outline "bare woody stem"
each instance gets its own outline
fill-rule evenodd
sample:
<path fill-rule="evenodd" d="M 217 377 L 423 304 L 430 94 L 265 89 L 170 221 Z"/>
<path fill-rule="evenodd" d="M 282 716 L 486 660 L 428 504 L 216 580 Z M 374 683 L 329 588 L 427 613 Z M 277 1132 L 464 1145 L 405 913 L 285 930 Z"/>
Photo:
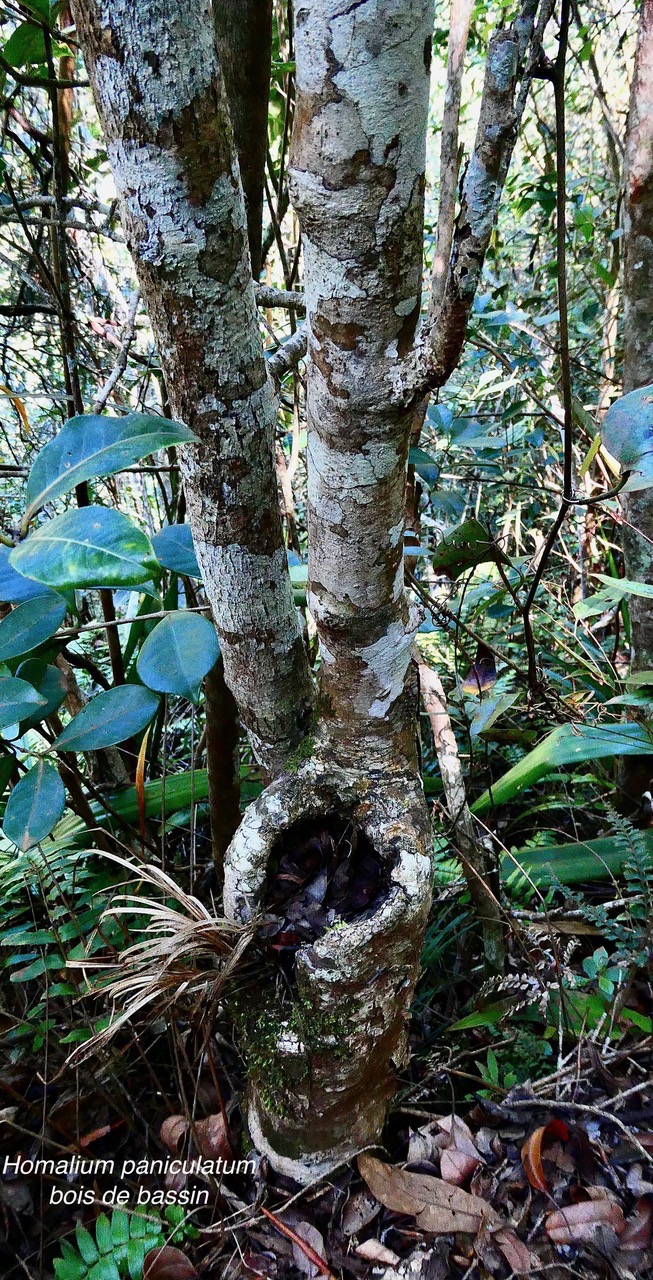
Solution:
<path fill-rule="evenodd" d="M 503 973 L 505 959 L 504 930 L 501 907 L 488 882 L 488 861 L 467 802 L 465 787 L 457 744 L 447 707 L 444 691 L 438 674 L 421 660 L 419 666 L 420 687 L 423 703 L 430 723 L 434 746 L 443 784 L 447 811 L 452 827 L 454 845 L 460 855 L 465 877 L 474 909 L 481 926 L 486 967 L 490 973 Z"/>
<path fill-rule="evenodd" d="M 196 432 L 201 444 L 183 450 L 180 458 L 196 550 L 221 643 L 225 674 L 258 757 L 268 772 L 276 772 L 305 732 L 311 705 L 310 678 L 290 585 L 279 508 L 274 456 L 275 400 L 262 349 L 248 246 L 246 212 L 209 0 L 191 6 L 176 0 L 164 7 L 150 0 L 135 7 L 123 0 L 75 0 L 72 6 L 120 197 L 124 229 L 157 342 L 173 412 Z M 133 84 L 140 85 L 139 103 L 134 99 Z"/>

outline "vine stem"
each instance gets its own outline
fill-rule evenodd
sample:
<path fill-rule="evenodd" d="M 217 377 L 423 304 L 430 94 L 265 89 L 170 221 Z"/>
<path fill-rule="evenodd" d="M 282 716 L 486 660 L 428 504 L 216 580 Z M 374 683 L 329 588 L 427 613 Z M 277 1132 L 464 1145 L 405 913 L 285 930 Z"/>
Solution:
<path fill-rule="evenodd" d="M 538 666 L 530 613 L 533 602 L 568 510 L 574 503 L 573 480 L 573 413 L 571 372 L 569 348 L 568 305 L 566 267 L 566 123 L 565 78 L 569 33 L 571 0 L 562 0 L 557 55 L 554 63 L 543 72 L 552 81 L 554 88 L 556 135 L 556 248 L 560 375 L 563 409 L 563 492 L 560 506 L 548 535 L 523 606 L 522 612 L 528 660 L 528 676 L 531 689 L 538 686 Z"/>

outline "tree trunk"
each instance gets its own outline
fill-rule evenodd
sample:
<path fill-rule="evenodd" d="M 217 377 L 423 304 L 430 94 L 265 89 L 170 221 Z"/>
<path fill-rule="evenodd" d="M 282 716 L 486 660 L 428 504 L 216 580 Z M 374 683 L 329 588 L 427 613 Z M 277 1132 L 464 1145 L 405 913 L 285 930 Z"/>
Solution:
<path fill-rule="evenodd" d="M 218 54 L 228 100 L 246 207 L 248 234 L 253 277 L 258 280 L 261 268 L 261 252 L 265 164 L 266 160 L 272 26 L 272 0 L 215 0 L 214 9 L 218 46 Z"/>
<path fill-rule="evenodd" d="M 374 848 L 388 883 L 372 911 L 327 930 L 313 945 L 300 948 L 295 963 L 296 1011 L 282 1007 L 270 1054 L 252 1080 L 248 1123 L 258 1145 L 283 1172 L 304 1181 L 328 1170 L 377 1137 L 406 1046 L 406 1022 L 430 900 L 429 825 L 419 774 L 416 746 L 417 681 L 410 650 L 419 619 L 404 591 L 403 546 L 406 459 L 412 412 L 396 392 L 402 363 L 411 351 L 420 310 L 425 143 L 433 14 L 431 0 L 402 0 L 345 7 L 336 0 L 314 0 L 296 7 L 297 105 L 290 187 L 303 231 L 308 342 L 307 385 L 308 453 L 309 605 L 317 627 L 320 650 L 319 722 L 308 756 L 290 777 L 276 782 L 248 812 L 226 858 L 225 902 L 228 913 L 245 919 L 264 902 L 266 872 L 283 830 L 291 841 L 308 819 L 348 818 Z"/>
<path fill-rule="evenodd" d="M 624 337 L 624 393 L 653 382 L 653 0 L 643 0 L 641 13 L 627 130 L 625 165 Z M 624 495 L 623 508 L 627 524 L 622 531 L 626 578 L 653 585 L 653 491 L 647 489 Z M 647 599 L 632 596 L 629 601 L 632 636 L 632 666 L 635 671 L 653 669 L 653 612 Z M 653 772 L 653 757 L 633 757 L 624 761 L 621 773 L 622 785 L 629 799 L 639 801 L 644 790 L 650 789 Z"/>
<path fill-rule="evenodd" d="M 123 225 L 153 327 L 174 413 L 195 431 L 201 443 L 179 451 L 195 547 L 220 638 L 226 677 L 259 760 L 274 775 L 306 731 L 311 705 L 310 676 L 290 586 L 279 510 L 274 454 L 276 404 L 263 353 L 251 272 L 244 201 L 209 0 L 190 5 L 173 0 L 166 6 L 147 0 L 137 6 L 121 1 L 73 0 L 72 7 L 121 202 Z"/>

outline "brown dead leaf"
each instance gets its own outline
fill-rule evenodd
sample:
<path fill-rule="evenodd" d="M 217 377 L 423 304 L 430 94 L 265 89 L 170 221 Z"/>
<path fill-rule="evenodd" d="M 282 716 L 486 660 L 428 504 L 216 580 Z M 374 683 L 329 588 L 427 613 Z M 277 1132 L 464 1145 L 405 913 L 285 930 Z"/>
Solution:
<path fill-rule="evenodd" d="M 163 1122 L 160 1129 L 160 1138 L 162 1142 L 173 1154 L 177 1154 L 181 1143 L 189 1127 L 188 1121 L 181 1115 L 173 1115 L 166 1118 Z"/>
<path fill-rule="evenodd" d="M 399 1256 L 391 1250 L 386 1247 L 377 1239 L 370 1239 L 357 1246 L 355 1251 L 358 1256 L 368 1261 L 379 1264 L 394 1267 L 398 1266 L 401 1260 Z"/>
<path fill-rule="evenodd" d="M 233 1155 L 225 1118 L 222 1113 L 217 1113 L 197 1122 L 195 1126 L 196 1141 L 201 1155 L 208 1160 L 233 1160 Z"/>
<path fill-rule="evenodd" d="M 453 1115 L 439 1120 L 438 1127 L 449 1136 L 447 1145 L 441 1152 L 440 1169 L 442 1180 L 460 1187 L 471 1176 L 483 1160 L 475 1144 L 470 1129 L 459 1117 Z"/>
<path fill-rule="evenodd" d="M 152 1249 L 145 1257 L 143 1265 L 143 1280 L 198 1280 L 198 1272 L 188 1258 L 179 1249 L 169 1246 Z"/>
<path fill-rule="evenodd" d="M 606 1199 L 593 1199 L 570 1205 L 549 1215 L 546 1224 L 546 1231 L 552 1243 L 559 1245 L 574 1244 L 593 1240 L 601 1227 L 611 1227 L 619 1236 L 625 1230 L 625 1222 L 622 1209 L 616 1202 Z"/>
<path fill-rule="evenodd" d="M 560 1138 L 564 1141 L 568 1141 L 569 1133 L 567 1126 L 560 1120 L 553 1118 L 545 1125 L 540 1127 L 530 1134 L 523 1145 L 521 1153 L 522 1162 L 530 1184 L 536 1189 L 548 1194 L 548 1189 L 542 1164 L 542 1146 L 546 1139 Z"/>
<path fill-rule="evenodd" d="M 310 1250 L 326 1264 L 326 1254 L 323 1237 L 319 1230 L 313 1225 L 307 1221 L 300 1221 L 294 1228 L 296 1236 L 308 1246 Z M 323 1274 L 304 1249 L 296 1242 L 292 1242 L 292 1252 L 294 1264 L 301 1273 L 313 1280 L 319 1275 Z"/>
<path fill-rule="evenodd" d="M 504 1229 L 493 1235 L 493 1241 L 502 1252 L 512 1272 L 519 1275 L 529 1273 L 539 1260 L 532 1254 L 524 1243 L 520 1241 L 514 1232 L 508 1229 Z"/>
<path fill-rule="evenodd" d="M 416 1131 L 410 1129 L 407 1158 L 407 1163 L 414 1164 L 425 1162 L 432 1163 L 437 1155 L 438 1147 L 437 1139 L 441 1132 L 435 1124 L 429 1123 L 428 1125 L 422 1126 Z"/>
<path fill-rule="evenodd" d="M 478 1156 L 474 1157 L 453 1147 L 447 1147 L 441 1152 L 440 1169 L 442 1178 L 445 1182 L 457 1186 L 462 1186 L 471 1176 L 481 1162 Z"/>
<path fill-rule="evenodd" d="M 626 1221 L 625 1228 L 620 1240 L 621 1249 L 635 1250 L 646 1249 L 651 1245 L 653 1238 L 653 1196 L 644 1196 L 638 1201 L 633 1215 Z"/>
<path fill-rule="evenodd" d="M 314 1249 L 310 1243 L 300 1234 L 285 1223 L 276 1215 L 264 1207 L 260 1206 L 261 1212 L 287 1240 L 291 1241 L 293 1258 L 297 1257 L 295 1252 L 296 1248 L 316 1269 L 317 1273 L 326 1276 L 328 1280 L 335 1280 L 326 1261 L 321 1253 Z M 302 1227 L 311 1226 L 303 1222 Z M 322 1242 L 322 1238 L 318 1231 L 319 1238 Z"/>
<path fill-rule="evenodd" d="M 362 1189 L 352 1195 L 345 1206 L 342 1218 L 342 1229 L 345 1236 L 350 1236 L 358 1233 L 361 1229 L 369 1224 L 378 1213 L 380 1209 L 380 1203 L 366 1189 Z"/>
<path fill-rule="evenodd" d="M 456 1232 L 476 1233 L 484 1222 L 490 1225 L 500 1225 L 501 1219 L 492 1206 L 458 1187 L 431 1176 L 408 1172 L 397 1167 L 388 1165 L 365 1153 L 358 1157 L 358 1169 L 373 1195 L 388 1209 L 414 1217 L 419 1227 L 433 1234 Z"/>

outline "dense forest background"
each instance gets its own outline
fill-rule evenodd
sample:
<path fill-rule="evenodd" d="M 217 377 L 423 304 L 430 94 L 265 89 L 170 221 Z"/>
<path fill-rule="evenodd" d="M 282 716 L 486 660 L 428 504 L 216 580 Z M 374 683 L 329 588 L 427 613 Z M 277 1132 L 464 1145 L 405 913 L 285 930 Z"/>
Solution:
<path fill-rule="evenodd" d="M 188 1153 L 232 1163 L 223 1176 L 145 1173 L 139 1182 L 172 1195 L 134 1214 L 135 1176 L 126 1212 L 101 1204 L 115 1178 L 89 1174 L 90 1200 L 58 1202 L 52 1188 L 82 1186 L 74 1177 L 23 1177 L 10 1166 L 0 1184 L 3 1275 L 97 1280 L 318 1275 L 429 1277 L 522 1274 L 628 1276 L 650 1274 L 653 1225 L 650 948 L 653 923 L 649 658 L 633 650 L 633 619 L 646 619 L 653 591 L 651 575 L 629 576 L 622 548 L 634 515 L 620 491 L 627 466 L 650 467 L 651 424 L 641 401 L 624 424 L 624 159 L 639 13 L 631 2 L 571 3 L 564 72 L 564 201 L 559 205 L 560 129 L 551 74 L 533 75 L 457 368 L 431 399 L 409 455 L 404 581 L 421 618 L 413 652 L 420 671 L 420 767 L 433 825 L 434 894 L 412 1008 L 409 1043 L 384 1136 L 386 1166 L 367 1155 L 304 1192 L 254 1153 L 251 1166 L 235 1167 L 252 1149 L 240 1110 L 248 1076 L 265 1082 L 271 1108 L 282 1109 L 285 1081 L 275 1075 L 277 1020 L 310 1042 L 335 1033 L 342 1006 L 311 1028 L 287 995 L 289 963 L 303 940 L 369 906 L 384 884 L 369 850 L 339 874 L 341 835 L 306 829 L 302 847 L 282 847 L 257 941 L 221 915 L 222 860 L 243 813 L 270 781 L 237 718 L 188 521 L 177 451 L 193 438 L 176 417 L 120 220 L 116 189 L 71 13 L 64 2 L 3 0 L 0 209 L 0 802 L 1 1132 L 8 1158 L 162 1159 Z M 307 446 L 302 233 L 287 190 L 296 75 L 292 4 L 274 0 L 260 273 L 256 275 L 261 334 L 280 401 L 275 446 L 281 515 L 294 596 L 313 669 L 319 665 L 315 625 L 307 604 Z M 448 47 L 467 6 L 437 2 L 433 43 L 425 205 L 424 284 L 430 282 L 437 236 Z M 516 17 L 510 3 L 470 6 L 454 172 L 461 181 L 473 150 L 491 36 Z M 69 478 L 57 443 L 65 423 L 86 414 L 83 457 Z M 93 545 L 76 523 L 90 504 L 104 513 Z M 543 38 L 551 66 L 559 50 L 557 13 Z M 186 1209 L 174 1196 L 199 1184 L 210 1193 Z M 314 896 L 315 856 L 330 886 Z M 274 989 L 268 1020 L 256 1002 Z"/>

